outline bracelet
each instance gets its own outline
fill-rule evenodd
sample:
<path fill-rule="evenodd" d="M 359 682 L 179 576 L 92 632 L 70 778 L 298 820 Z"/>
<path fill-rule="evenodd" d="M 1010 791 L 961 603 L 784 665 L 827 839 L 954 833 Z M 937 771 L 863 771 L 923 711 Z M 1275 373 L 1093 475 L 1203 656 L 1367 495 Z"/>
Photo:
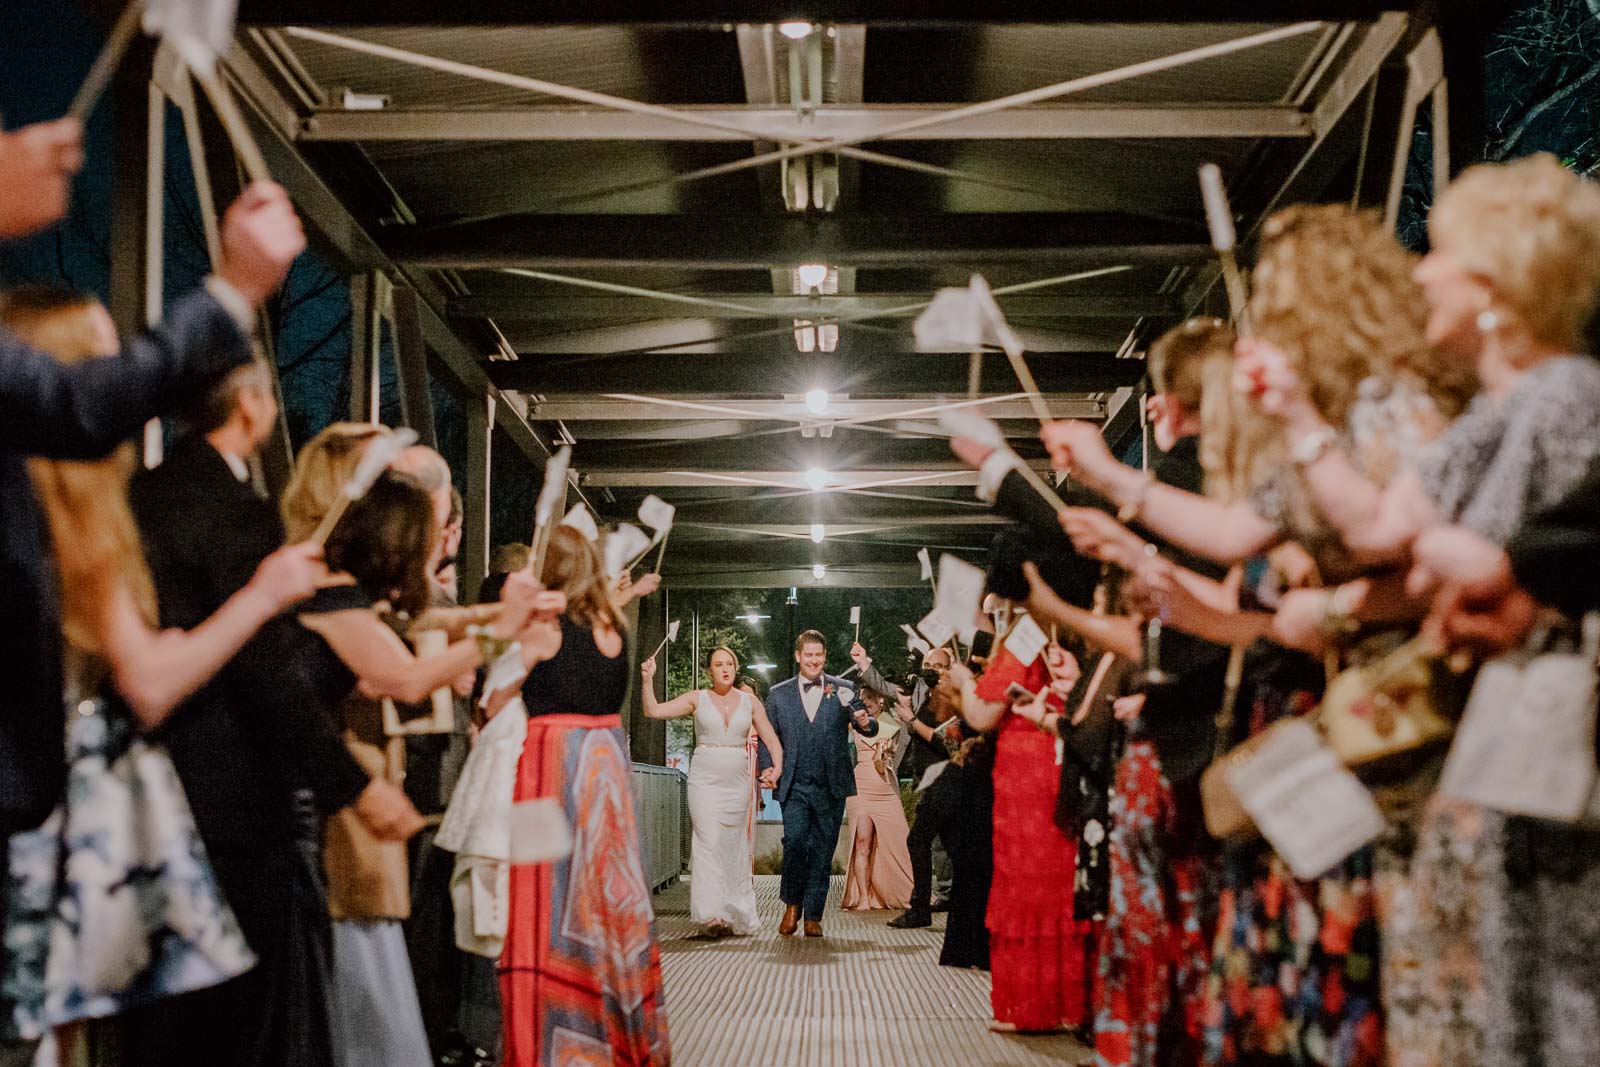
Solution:
<path fill-rule="evenodd" d="M 483 666 L 491 666 L 501 658 L 511 647 L 514 639 L 495 634 L 491 626 L 481 625 L 472 625 L 467 628 L 467 633 L 476 643 Z"/>
<path fill-rule="evenodd" d="M 1125 525 L 1136 521 L 1143 509 L 1146 498 L 1155 480 L 1153 475 L 1144 470 L 1141 474 L 1140 481 L 1132 496 L 1117 509 L 1116 516 L 1117 520 Z"/>
<path fill-rule="evenodd" d="M 1344 594 L 1347 586 L 1339 586 L 1328 593 L 1321 627 L 1325 633 L 1338 637 L 1346 637 L 1357 633 L 1362 626 L 1353 614 L 1353 608 Z"/>
<path fill-rule="evenodd" d="M 1311 466 L 1323 457 L 1338 441 L 1338 433 L 1331 427 L 1323 426 L 1304 437 L 1290 448 L 1291 461 L 1297 466 L 1302 468 Z"/>

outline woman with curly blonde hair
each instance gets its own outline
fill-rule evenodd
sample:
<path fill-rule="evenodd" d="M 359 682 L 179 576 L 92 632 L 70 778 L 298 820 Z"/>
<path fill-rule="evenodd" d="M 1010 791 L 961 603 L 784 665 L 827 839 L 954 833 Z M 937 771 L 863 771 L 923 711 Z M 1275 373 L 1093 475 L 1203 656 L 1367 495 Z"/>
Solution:
<path fill-rule="evenodd" d="M 1464 542 L 1501 544 L 1532 514 L 1560 502 L 1600 453 L 1600 362 L 1574 353 L 1600 292 L 1600 188 L 1541 154 L 1512 163 L 1471 167 L 1440 196 L 1428 224 L 1433 248 L 1414 271 L 1427 308 L 1426 339 L 1453 365 L 1474 370 L 1482 388 L 1463 414 L 1400 476 L 1381 486 L 1361 476 L 1358 464 L 1333 442 L 1301 377 L 1281 359 L 1261 358 L 1248 367 L 1263 409 L 1282 421 L 1291 450 L 1299 452 L 1315 501 L 1351 547 L 1373 560 L 1416 560 L 1444 572 Z M 1395 879 L 1384 924 L 1385 978 L 1391 1041 L 1410 1065 L 1587 1064 L 1600 1036 L 1600 833 L 1517 817 L 1512 819 L 1435 794 L 1419 820 L 1412 864 Z M 1297 611 L 1311 630 L 1338 604 L 1337 614 L 1358 617 L 1380 598 L 1354 590 L 1305 594 Z M 1377 606 L 1392 618 L 1403 605 L 1391 593 Z"/>
<path fill-rule="evenodd" d="M 1415 261 L 1373 215 L 1332 205 L 1288 207 L 1266 223 L 1248 314 L 1254 331 L 1236 345 L 1237 358 L 1257 359 L 1264 352 L 1305 378 L 1307 404 L 1348 443 L 1360 469 L 1382 483 L 1394 475 L 1401 459 L 1439 433 L 1468 393 L 1460 373 L 1430 356 L 1423 332 L 1425 311 L 1419 286 L 1411 277 Z M 1285 541 L 1299 541 L 1311 552 L 1323 577 L 1335 580 L 1357 576 L 1362 568 L 1348 554 L 1301 482 L 1297 457 L 1283 448 L 1280 431 L 1261 427 L 1259 414 L 1215 413 L 1240 437 L 1230 448 L 1211 435 L 1204 448 L 1213 465 L 1209 477 L 1233 484 L 1216 500 L 1157 483 L 1111 456 L 1097 427 L 1083 423 L 1055 423 L 1044 432 L 1057 467 L 1069 467 L 1082 484 L 1103 495 L 1146 529 L 1191 552 L 1226 563 L 1238 563 Z"/>

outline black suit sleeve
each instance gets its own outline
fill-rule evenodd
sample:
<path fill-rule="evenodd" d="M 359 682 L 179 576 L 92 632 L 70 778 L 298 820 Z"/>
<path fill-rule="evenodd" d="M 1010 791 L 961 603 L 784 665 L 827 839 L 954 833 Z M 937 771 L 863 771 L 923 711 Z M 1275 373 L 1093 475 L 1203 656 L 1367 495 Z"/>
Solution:
<path fill-rule="evenodd" d="M 231 710 L 242 717 L 242 727 L 261 741 L 263 750 L 278 754 L 296 770 L 325 813 L 348 805 L 370 782 L 371 776 L 357 763 L 334 728 L 333 719 L 306 670 L 310 649 L 317 639 L 290 613 L 269 620 L 224 669 L 224 680 L 230 695 L 242 704 Z M 220 603 L 250 582 L 260 561 L 279 547 L 276 524 L 269 520 L 213 536 L 208 561 L 213 584 L 213 602 Z"/>
<path fill-rule="evenodd" d="M 93 458 L 135 434 L 144 423 L 249 360 L 249 343 L 230 316 L 210 295 L 200 291 L 177 303 L 162 325 L 127 344 L 119 356 L 67 365 L 25 344 L 8 331 L 0 330 L 0 447 L 54 458 Z"/>
<path fill-rule="evenodd" d="M 1600 463 L 1594 463 L 1583 480 L 1563 500 L 1547 510 L 1531 516 L 1504 546 L 1517 581 L 1537 599 L 1575 615 L 1600 608 Z"/>
<path fill-rule="evenodd" d="M 757 754 L 758 774 L 774 765 L 770 752 L 764 742 L 758 738 L 757 747 Z M 769 720 L 773 725 L 774 732 L 777 728 L 770 697 L 763 703 Z"/>

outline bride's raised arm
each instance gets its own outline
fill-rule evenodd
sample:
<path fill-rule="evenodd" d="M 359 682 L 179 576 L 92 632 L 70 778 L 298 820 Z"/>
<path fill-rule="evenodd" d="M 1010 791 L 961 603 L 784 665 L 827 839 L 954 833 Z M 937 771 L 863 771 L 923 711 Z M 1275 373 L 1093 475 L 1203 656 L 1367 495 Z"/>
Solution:
<path fill-rule="evenodd" d="M 663 720 L 677 718 L 692 713 L 698 700 L 699 690 L 690 690 L 679 696 L 665 702 L 658 702 L 654 694 L 653 681 L 657 666 L 655 658 L 651 657 L 641 664 L 643 710 L 646 717 Z"/>

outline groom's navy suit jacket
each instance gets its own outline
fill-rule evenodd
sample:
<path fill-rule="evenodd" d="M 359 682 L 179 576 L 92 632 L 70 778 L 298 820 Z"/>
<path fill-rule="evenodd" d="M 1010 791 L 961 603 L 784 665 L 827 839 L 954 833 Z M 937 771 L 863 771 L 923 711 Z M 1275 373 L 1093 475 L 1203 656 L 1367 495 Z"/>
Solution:
<path fill-rule="evenodd" d="M 820 765 L 831 794 L 839 800 L 856 794 L 854 761 L 848 739 L 852 727 L 867 736 L 876 735 L 878 728 L 877 720 L 870 720 L 866 729 L 854 726 L 852 712 L 863 708 L 857 685 L 849 680 L 824 674 L 821 680 L 827 688 L 814 722 L 808 720 L 802 701 L 798 677 L 792 677 L 774 685 L 769 691 L 765 706 L 769 720 L 783 746 L 784 764 L 775 794 L 780 804 L 786 802 L 796 779 L 795 768 L 803 764 Z M 760 768 L 771 767 L 771 760 L 763 744 L 757 752 Z M 841 696 L 848 691 L 850 704 L 841 703 Z"/>

